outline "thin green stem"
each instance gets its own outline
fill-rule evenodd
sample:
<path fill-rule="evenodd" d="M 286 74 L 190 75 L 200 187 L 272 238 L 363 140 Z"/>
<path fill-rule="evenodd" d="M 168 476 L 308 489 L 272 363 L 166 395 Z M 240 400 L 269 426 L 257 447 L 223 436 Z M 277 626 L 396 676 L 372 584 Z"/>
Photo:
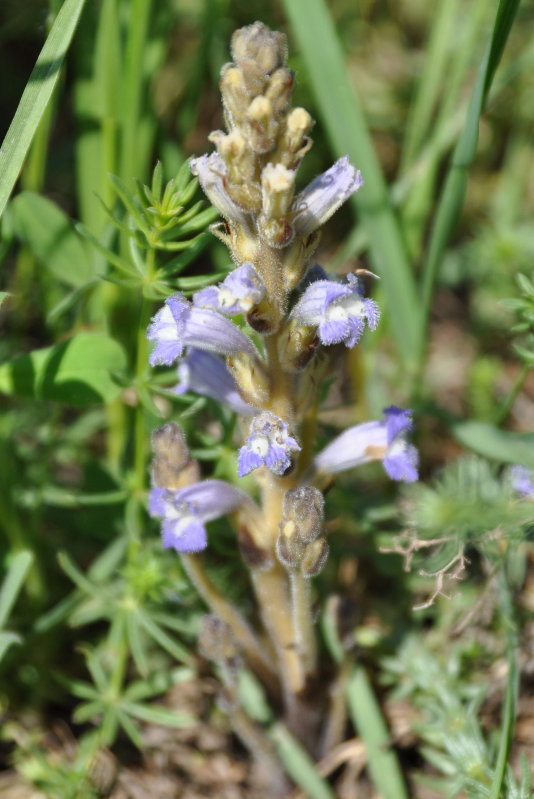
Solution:
<path fill-rule="evenodd" d="M 510 412 L 517 397 L 522 389 L 526 379 L 533 367 L 524 362 L 508 395 L 496 414 L 494 422 L 496 426 L 502 425 L 506 420 Z"/>

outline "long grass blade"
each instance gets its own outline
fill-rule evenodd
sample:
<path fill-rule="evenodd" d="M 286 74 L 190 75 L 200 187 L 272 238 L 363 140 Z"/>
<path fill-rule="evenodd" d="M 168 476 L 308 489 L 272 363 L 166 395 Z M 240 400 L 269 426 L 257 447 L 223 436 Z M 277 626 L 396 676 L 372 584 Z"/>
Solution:
<path fill-rule="evenodd" d="M 423 327 L 419 340 L 421 344 L 420 358 L 421 362 L 425 353 L 426 331 L 434 289 L 445 249 L 453 232 L 463 206 L 468 180 L 468 170 L 475 156 L 478 140 L 478 129 L 486 98 L 491 85 L 519 5 L 519 0 L 500 0 L 490 41 L 480 68 L 469 106 L 465 124 L 454 151 L 451 164 L 441 196 L 431 234 L 427 257 L 424 266 L 422 288 L 422 312 L 421 322 Z"/>
<path fill-rule="evenodd" d="M 355 90 L 347 74 L 345 60 L 325 0 L 284 0 L 284 7 L 307 68 L 321 117 L 336 155 L 341 156 L 348 154 L 355 165 L 361 168 L 366 185 L 351 198 L 369 238 L 371 266 L 384 280 L 383 287 L 389 311 L 386 315 L 392 328 L 399 351 L 406 364 L 413 362 L 418 332 L 416 287 L 397 219 L 392 208 L 387 188 Z"/>
<path fill-rule="evenodd" d="M 385 799 L 409 799 L 396 755 L 390 747 L 390 737 L 389 732 L 369 680 L 363 668 L 357 666 L 347 686 L 348 701 L 350 713 L 356 728 L 365 743 L 368 759 L 368 766 L 373 782 L 381 796 Z"/>
<path fill-rule="evenodd" d="M 75 31 L 85 0 L 65 0 L 40 53 L 25 89 L 18 107 L 0 150 L 0 217 L 1 217 L 22 168 L 25 159 L 40 122 L 45 112 L 59 77 L 60 71 Z"/>

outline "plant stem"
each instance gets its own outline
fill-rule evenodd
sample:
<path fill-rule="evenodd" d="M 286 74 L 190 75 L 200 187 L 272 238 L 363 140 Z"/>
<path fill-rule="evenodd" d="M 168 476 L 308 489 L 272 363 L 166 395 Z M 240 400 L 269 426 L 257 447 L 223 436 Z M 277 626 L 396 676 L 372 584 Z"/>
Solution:
<path fill-rule="evenodd" d="M 505 422 L 510 412 L 517 397 L 521 390 L 532 367 L 524 362 L 509 393 L 505 400 L 497 412 L 494 422 L 496 426 L 499 426 Z"/>
<path fill-rule="evenodd" d="M 310 580 L 305 578 L 297 571 L 290 572 L 291 602 L 294 634 L 298 652 L 299 652 L 303 667 L 306 674 L 314 674 L 317 666 L 317 647 L 313 621 L 313 615 L 311 605 L 311 593 Z"/>
<path fill-rule="evenodd" d="M 271 660 L 267 652 L 257 639 L 248 624 L 239 612 L 215 587 L 210 580 L 205 571 L 202 561 L 198 555 L 181 554 L 181 559 L 186 573 L 200 595 L 211 610 L 221 619 L 229 625 L 249 664 L 274 695 L 278 695 L 278 682 L 271 665 Z"/>

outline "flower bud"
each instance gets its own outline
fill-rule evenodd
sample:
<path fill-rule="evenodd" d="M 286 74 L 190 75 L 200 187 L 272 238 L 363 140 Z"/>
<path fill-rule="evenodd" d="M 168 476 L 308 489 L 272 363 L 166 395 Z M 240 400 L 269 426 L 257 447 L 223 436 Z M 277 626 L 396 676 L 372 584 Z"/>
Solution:
<path fill-rule="evenodd" d="M 245 353 L 241 353 L 234 356 L 230 356 L 227 360 L 227 366 L 234 378 L 240 395 L 244 401 L 256 407 L 263 407 L 269 395 L 270 389 L 269 377 L 264 366 L 257 358 L 251 357 Z"/>
<path fill-rule="evenodd" d="M 297 528 L 294 521 L 288 521 L 280 523 L 280 532 L 276 541 L 276 554 L 279 561 L 288 569 L 293 570 L 297 568 L 301 561 L 304 549 L 304 546 L 297 533 Z"/>
<path fill-rule="evenodd" d="M 310 578 L 317 576 L 325 565 L 329 552 L 329 545 L 325 538 L 321 537 L 313 541 L 307 546 L 300 565 L 300 571 L 303 577 Z"/>
<path fill-rule="evenodd" d="M 223 66 L 221 73 L 220 88 L 224 105 L 231 127 L 245 118 L 246 111 L 250 103 L 250 97 L 245 82 L 242 71 L 231 62 Z"/>
<path fill-rule="evenodd" d="M 321 235 L 320 231 L 316 231 L 306 238 L 296 237 L 293 242 L 292 245 L 284 255 L 283 266 L 283 273 L 284 287 L 286 291 L 290 291 L 295 288 L 304 276 L 306 272 L 308 264 L 314 252 L 318 245 Z"/>
<path fill-rule="evenodd" d="M 173 466 L 164 455 L 156 455 L 153 460 L 150 467 L 152 483 L 153 486 L 164 488 L 173 491 L 183 488 L 199 481 L 200 477 L 200 469 L 197 460 L 190 460 L 180 467 Z"/>
<path fill-rule="evenodd" d="M 323 522 L 324 498 L 321 492 L 313 486 L 307 485 L 286 491 L 283 500 L 283 512 L 282 527 L 294 525 L 295 532 L 302 541 L 311 542 L 319 536 Z"/>
<path fill-rule="evenodd" d="M 233 33 L 231 41 L 231 48 L 232 56 L 237 65 L 242 66 L 251 61 L 267 76 L 283 65 L 287 57 L 287 42 L 284 34 L 272 31 L 261 22 L 256 22 L 250 25 L 240 28 Z"/>
<path fill-rule="evenodd" d="M 281 164 L 268 163 L 263 170 L 261 175 L 262 195 L 262 211 L 266 218 L 279 218 L 284 217 L 288 214 L 294 194 L 295 184 L 295 172 L 286 168 Z"/>
<path fill-rule="evenodd" d="M 280 365 L 285 372 L 290 373 L 298 372 L 303 370 L 311 360 L 319 343 L 315 328 L 300 324 L 295 318 L 289 322 L 279 339 L 278 348 Z"/>
<path fill-rule="evenodd" d="M 247 119 L 249 123 L 247 136 L 250 146 L 255 153 L 266 153 L 273 149 L 276 142 L 276 138 L 279 126 L 277 121 L 274 116 L 272 103 L 264 95 L 258 95 L 252 102 L 247 111 Z"/>
<path fill-rule="evenodd" d="M 310 115 L 305 109 L 298 107 L 290 111 L 286 118 L 285 127 L 279 139 L 273 158 L 274 162 L 279 162 L 291 169 L 295 170 L 298 166 L 306 153 L 312 147 L 312 140 L 307 134 L 312 127 L 314 122 Z"/>
<path fill-rule="evenodd" d="M 207 614 L 203 617 L 198 641 L 199 647 L 199 651 L 202 657 L 223 666 L 229 667 L 233 670 L 237 669 L 240 665 L 240 658 L 235 638 L 230 626 L 214 614 Z"/>
<path fill-rule="evenodd" d="M 285 110 L 290 102 L 293 89 L 294 79 L 294 72 L 286 67 L 281 67 L 274 72 L 271 77 L 265 93 L 266 97 L 271 101 L 275 115 L 277 115 Z"/>
<path fill-rule="evenodd" d="M 185 433 L 182 428 L 174 422 L 170 422 L 154 430 L 151 437 L 151 443 L 152 449 L 155 455 L 165 457 L 169 464 L 175 468 L 180 468 L 187 464 L 190 459 L 190 454 L 187 446 Z"/>

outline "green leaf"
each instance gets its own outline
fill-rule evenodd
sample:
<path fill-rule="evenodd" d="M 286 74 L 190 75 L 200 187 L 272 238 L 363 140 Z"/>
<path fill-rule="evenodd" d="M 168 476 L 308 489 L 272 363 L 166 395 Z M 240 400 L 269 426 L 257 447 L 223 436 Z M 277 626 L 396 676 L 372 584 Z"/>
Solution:
<path fill-rule="evenodd" d="M 22 639 L 19 635 L 13 632 L 4 631 L 0 631 L 0 661 L 1 661 L 5 653 L 12 645 L 21 643 Z"/>
<path fill-rule="evenodd" d="M 31 564 L 33 559 L 31 552 L 25 550 L 16 554 L 10 562 L 8 572 L 3 582 L 0 592 L 0 629 L 4 625 L 15 602 Z"/>
<path fill-rule="evenodd" d="M 188 726 L 192 726 L 197 723 L 194 718 L 179 714 L 173 711 L 162 708 L 127 701 L 123 701 L 120 706 L 122 710 L 139 719 L 150 722 L 176 728 L 182 728 Z"/>
<path fill-rule="evenodd" d="M 243 708 L 249 717 L 261 723 L 266 724 L 272 721 L 272 711 L 268 704 L 265 692 L 263 688 L 254 675 L 246 669 L 242 669 L 239 673 L 238 678 L 238 685 L 240 704 Z"/>
<path fill-rule="evenodd" d="M 390 747 L 390 735 L 369 680 L 363 668 L 356 667 L 347 687 L 347 691 L 350 713 L 356 728 L 365 743 L 368 760 L 368 767 L 375 787 L 384 799 L 409 799 L 396 756 Z"/>
<path fill-rule="evenodd" d="M 334 795 L 329 785 L 318 773 L 312 760 L 306 751 L 289 732 L 283 724 L 275 724 L 271 729 L 271 735 L 277 748 L 279 756 L 285 769 L 289 775 L 302 790 L 309 799 L 334 799 Z"/>
<path fill-rule="evenodd" d="M 126 614 L 126 629 L 129 647 L 138 672 L 143 676 L 147 675 L 149 671 L 146 649 L 140 633 L 140 628 L 138 615 L 135 609 L 129 609 Z"/>
<path fill-rule="evenodd" d="M 451 426 L 451 434 L 464 446 L 485 457 L 501 462 L 524 465 L 534 470 L 534 433 L 520 433 L 501 430 L 488 423 L 473 421 L 470 422 L 460 422 Z"/>
<path fill-rule="evenodd" d="M 100 333 L 81 332 L 65 342 L 20 356 L 0 366 L 0 392 L 20 396 L 32 397 L 36 399 L 57 401 L 80 407 L 84 407 L 103 402 L 109 402 L 116 398 L 120 392 L 120 388 L 112 378 L 111 373 L 124 371 L 126 367 L 126 356 L 120 344 L 114 340 Z"/>
<path fill-rule="evenodd" d="M 6 292 L 0 291 L 0 307 L 2 306 L 5 301 L 8 297 L 13 296 L 8 292 Z"/>
<path fill-rule="evenodd" d="M 69 218 L 55 203 L 33 192 L 22 192 L 11 203 L 12 222 L 15 234 L 25 243 L 40 263 L 62 282 L 77 289 L 94 278 L 93 263 L 85 241 L 80 238 Z"/>
<path fill-rule="evenodd" d="M 0 218 L 18 177 L 40 121 L 46 109 L 59 76 L 62 65 L 76 28 L 85 0 L 65 0 L 54 22 L 24 91 L 18 107 L 0 150 Z"/>
<path fill-rule="evenodd" d="M 352 162 L 361 169 L 365 184 L 350 200 L 357 211 L 369 238 L 371 267 L 382 278 L 389 311 L 386 315 L 401 355 L 407 364 L 414 361 L 418 332 L 418 306 L 415 283 L 398 222 L 392 207 L 388 191 L 356 93 L 347 71 L 345 59 L 325 0 L 284 0 L 284 7 L 305 62 L 322 121 L 337 156 L 349 155 Z"/>
<path fill-rule="evenodd" d="M 164 649 L 168 652 L 180 662 L 191 665 L 193 660 L 191 655 L 186 648 L 181 645 L 174 640 L 163 630 L 153 620 L 147 613 L 139 608 L 138 615 L 139 621 L 149 636 Z"/>

